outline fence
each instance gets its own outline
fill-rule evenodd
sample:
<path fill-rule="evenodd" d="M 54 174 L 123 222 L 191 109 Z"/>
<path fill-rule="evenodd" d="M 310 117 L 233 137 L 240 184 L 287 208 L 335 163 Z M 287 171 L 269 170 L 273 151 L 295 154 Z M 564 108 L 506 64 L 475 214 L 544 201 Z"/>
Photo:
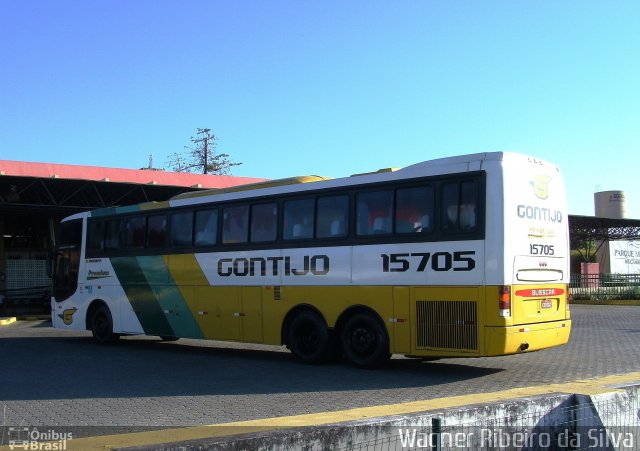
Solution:
<path fill-rule="evenodd" d="M 570 292 L 574 300 L 640 300 L 640 274 L 572 274 L 570 280 Z"/>
<path fill-rule="evenodd" d="M 21 259 L 19 260 L 7 260 L 6 265 L 6 289 L 0 291 L 0 309 L 5 313 L 13 314 L 27 311 L 31 313 L 48 313 L 51 293 L 51 280 L 47 273 L 47 264 L 46 260 L 36 259 Z"/>

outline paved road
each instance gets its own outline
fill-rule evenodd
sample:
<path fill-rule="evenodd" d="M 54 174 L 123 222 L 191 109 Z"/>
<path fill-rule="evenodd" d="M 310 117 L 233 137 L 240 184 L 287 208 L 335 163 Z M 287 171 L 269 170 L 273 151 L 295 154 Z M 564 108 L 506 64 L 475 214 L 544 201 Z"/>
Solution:
<path fill-rule="evenodd" d="M 448 359 L 432 362 L 421 362 L 400 357 L 392 359 L 388 367 L 380 370 L 358 370 L 346 364 L 311 366 L 295 363 L 286 349 L 275 347 L 238 345 L 185 339 L 170 344 L 146 337 L 128 337 L 115 346 L 99 346 L 93 342 L 89 333 L 73 333 L 52 329 L 47 322 L 20 322 L 0 327 L 0 348 L 3 361 L 0 368 L 0 404 L 4 425 L 95 426 L 149 427 L 198 425 L 381 405 L 561 382 L 640 370 L 640 307 L 573 305 L 573 331 L 569 346 L 534 353 L 495 358 Z"/>

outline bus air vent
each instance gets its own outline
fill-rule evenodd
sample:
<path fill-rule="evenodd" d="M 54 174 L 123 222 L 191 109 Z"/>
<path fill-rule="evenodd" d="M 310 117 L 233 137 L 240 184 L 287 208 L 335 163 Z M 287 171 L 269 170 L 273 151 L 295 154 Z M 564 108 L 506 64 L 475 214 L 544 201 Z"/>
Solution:
<path fill-rule="evenodd" d="M 417 348 L 424 348 L 455 349 L 462 350 L 478 350 L 477 325 L 477 304 L 472 301 L 416 301 L 417 318 L 416 337 Z"/>

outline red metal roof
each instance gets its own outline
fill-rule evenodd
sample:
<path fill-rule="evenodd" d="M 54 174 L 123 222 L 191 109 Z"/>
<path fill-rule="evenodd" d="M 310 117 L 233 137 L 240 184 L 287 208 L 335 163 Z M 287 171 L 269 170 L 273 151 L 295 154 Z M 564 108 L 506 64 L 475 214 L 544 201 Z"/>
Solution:
<path fill-rule="evenodd" d="M 188 187 L 215 188 L 226 188 L 238 185 L 258 182 L 267 180 L 262 178 L 241 177 L 226 175 L 211 175 L 148 170 L 142 170 L 75 165 L 13 161 L 7 160 L 0 160 L 0 176 L 13 176 L 43 178 L 54 178 L 140 184 L 147 184 Z"/>

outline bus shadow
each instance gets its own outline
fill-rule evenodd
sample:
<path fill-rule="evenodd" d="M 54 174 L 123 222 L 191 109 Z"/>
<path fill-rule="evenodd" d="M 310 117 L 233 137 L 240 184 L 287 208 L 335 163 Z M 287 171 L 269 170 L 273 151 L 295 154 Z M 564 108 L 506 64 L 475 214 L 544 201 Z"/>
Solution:
<path fill-rule="evenodd" d="M 90 336 L 18 337 L 0 338 L 0 346 L 7 352 L 0 377 L 0 400 L 59 399 L 141 397 L 298 394 L 325 392 L 348 392 L 368 390 L 418 389 L 423 397 L 439 397 L 451 394 L 440 385 L 480 379 L 505 370 L 445 362 L 423 362 L 416 359 L 392 358 L 385 367 L 374 370 L 358 369 L 343 361 L 321 365 L 307 365 L 296 362 L 286 348 L 272 347 L 242 347 L 238 345 L 215 342 L 193 343 L 192 339 L 166 343 L 149 337 L 125 338 L 115 345 L 103 346 L 96 344 Z"/>

